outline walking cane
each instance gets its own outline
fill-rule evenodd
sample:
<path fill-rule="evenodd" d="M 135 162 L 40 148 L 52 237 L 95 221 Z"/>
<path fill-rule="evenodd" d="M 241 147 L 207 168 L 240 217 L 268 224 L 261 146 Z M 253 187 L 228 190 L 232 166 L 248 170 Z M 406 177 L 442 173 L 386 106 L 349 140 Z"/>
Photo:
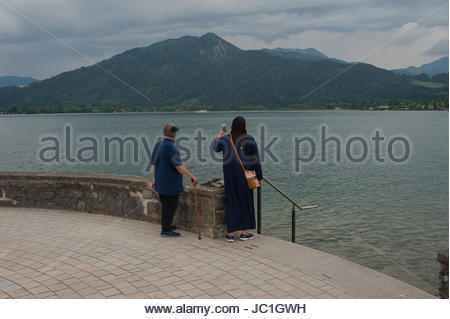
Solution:
<path fill-rule="evenodd" d="M 197 220 L 198 232 L 198 239 L 201 240 L 201 232 L 200 228 L 199 213 L 198 207 L 197 192 L 197 185 L 195 182 L 193 186 L 194 188 L 195 207 Z"/>

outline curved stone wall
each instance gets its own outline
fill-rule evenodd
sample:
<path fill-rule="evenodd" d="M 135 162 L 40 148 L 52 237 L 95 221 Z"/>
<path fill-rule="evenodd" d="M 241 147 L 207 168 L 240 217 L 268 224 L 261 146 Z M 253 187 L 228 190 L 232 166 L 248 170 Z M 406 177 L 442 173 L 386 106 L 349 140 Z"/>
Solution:
<path fill-rule="evenodd" d="M 52 209 L 63 209 L 110 215 L 159 223 L 161 219 L 161 208 L 157 193 L 151 189 L 152 179 L 136 176 L 87 174 L 45 173 L 23 172 L 0 172 L 0 206 L 30 207 Z M 203 185 L 197 187 L 201 229 L 204 236 L 216 238 L 225 234 L 224 192 L 223 188 L 217 188 Z M 192 185 L 186 183 L 185 191 L 180 197 L 179 205 L 173 222 L 181 229 L 197 233 L 197 226 L 194 202 L 194 194 Z"/>

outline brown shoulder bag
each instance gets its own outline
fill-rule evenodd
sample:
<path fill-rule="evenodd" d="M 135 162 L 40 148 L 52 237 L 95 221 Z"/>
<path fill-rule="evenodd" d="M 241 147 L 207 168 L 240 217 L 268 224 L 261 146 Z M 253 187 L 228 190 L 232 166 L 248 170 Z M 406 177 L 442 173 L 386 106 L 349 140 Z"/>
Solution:
<path fill-rule="evenodd" d="M 236 148 L 233 141 L 232 136 L 230 133 L 230 140 L 238 160 L 244 172 L 244 173 L 247 183 L 249 189 L 255 189 L 259 187 L 260 187 L 260 183 L 257 177 L 255 170 L 250 171 L 245 169 L 245 168 L 239 156 Z"/>

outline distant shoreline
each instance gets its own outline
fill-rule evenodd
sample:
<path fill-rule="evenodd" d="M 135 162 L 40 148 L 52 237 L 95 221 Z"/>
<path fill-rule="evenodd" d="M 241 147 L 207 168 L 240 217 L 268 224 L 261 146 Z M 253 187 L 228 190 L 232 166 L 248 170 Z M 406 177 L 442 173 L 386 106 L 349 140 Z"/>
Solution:
<path fill-rule="evenodd" d="M 68 112 L 46 113 L 0 113 L 0 117 L 23 115 L 42 115 L 40 116 L 49 115 L 102 115 L 139 114 L 174 114 L 181 113 L 198 114 L 201 116 L 210 113 L 236 113 L 240 112 L 247 113 L 288 113 L 311 112 L 331 112 L 335 113 L 344 112 L 371 112 L 369 113 L 378 112 L 444 112 L 448 112 L 448 109 L 438 110 L 429 110 L 425 109 L 411 110 L 398 110 L 394 109 L 386 110 L 378 110 L 356 109 L 343 109 L 339 110 L 329 109 L 305 109 L 301 110 L 237 110 L 221 111 L 223 110 L 202 112 L 194 111 L 139 111 L 117 112 Z"/>

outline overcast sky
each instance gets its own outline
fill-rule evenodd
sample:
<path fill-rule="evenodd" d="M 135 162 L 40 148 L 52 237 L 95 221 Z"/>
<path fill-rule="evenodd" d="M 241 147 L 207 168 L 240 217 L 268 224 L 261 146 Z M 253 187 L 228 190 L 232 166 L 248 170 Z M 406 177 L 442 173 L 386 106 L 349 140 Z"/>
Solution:
<path fill-rule="evenodd" d="M 449 25 L 448 16 L 448 0 L 304 0 L 292 1 L 256 0 L 236 1 L 166 0 L 162 1 L 134 0 L 0 0 L 0 75 L 12 75 L 29 76 L 42 79 L 85 65 L 89 65 L 131 48 L 146 46 L 161 40 L 188 35 L 201 35 L 208 32 L 213 32 L 243 49 L 253 49 L 282 47 L 289 48 L 315 48 L 329 56 L 349 61 L 363 61 L 387 69 L 398 68 L 427 63 L 448 54 Z M 71 49 L 44 31 L 48 31 L 76 50 Z"/>

